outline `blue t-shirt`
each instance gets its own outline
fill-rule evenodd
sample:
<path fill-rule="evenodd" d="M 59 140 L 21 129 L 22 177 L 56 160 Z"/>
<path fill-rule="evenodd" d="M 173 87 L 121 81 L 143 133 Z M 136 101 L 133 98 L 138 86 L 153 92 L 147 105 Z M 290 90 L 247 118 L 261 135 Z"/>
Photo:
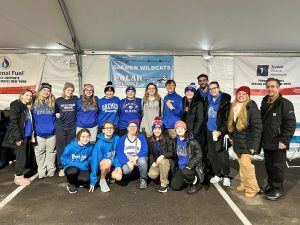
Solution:
<path fill-rule="evenodd" d="M 176 150 L 178 158 L 178 164 L 180 169 L 182 170 L 186 165 L 189 161 L 189 159 L 187 153 L 187 141 L 185 140 L 180 140 L 178 137 L 177 139 L 177 143 Z"/>
<path fill-rule="evenodd" d="M 162 155 L 161 154 L 160 147 L 160 142 L 158 141 L 156 141 L 156 144 L 155 142 L 158 156 Z"/>
<path fill-rule="evenodd" d="M 33 128 L 32 123 L 32 119 L 31 119 L 29 111 L 26 111 L 26 116 L 24 130 L 24 137 L 31 137 L 32 135 Z"/>

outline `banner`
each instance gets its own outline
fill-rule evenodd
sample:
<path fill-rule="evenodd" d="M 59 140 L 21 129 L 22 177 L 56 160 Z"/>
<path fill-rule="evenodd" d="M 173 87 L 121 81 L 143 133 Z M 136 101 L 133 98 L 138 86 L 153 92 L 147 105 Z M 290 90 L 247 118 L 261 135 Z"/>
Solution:
<path fill-rule="evenodd" d="M 251 95 L 255 95 L 262 96 L 266 95 L 265 87 L 265 83 L 268 78 L 272 77 L 280 80 L 281 84 L 280 88 L 280 92 L 284 95 L 300 95 L 300 58 L 295 57 L 291 58 L 265 57 L 236 57 L 234 60 L 235 73 L 234 78 L 234 84 L 235 90 L 239 87 L 245 85 L 249 86 L 251 90 Z"/>
<path fill-rule="evenodd" d="M 41 55 L 26 54 L 20 55 L 15 55 L 5 54 L 7 55 L 0 54 L 0 94 L 20 94 L 21 90 L 28 89 L 35 91 L 37 86 L 40 81 L 43 69 L 45 60 L 45 56 Z"/>
<path fill-rule="evenodd" d="M 156 84 L 160 88 L 165 86 L 165 82 L 170 79 L 173 79 L 173 72 L 174 56 L 143 56 L 115 55 L 111 55 L 110 58 L 110 78 L 113 83 L 115 87 L 125 87 L 129 85 L 133 85 L 136 87 L 146 87 L 147 84 L 151 82 Z"/>

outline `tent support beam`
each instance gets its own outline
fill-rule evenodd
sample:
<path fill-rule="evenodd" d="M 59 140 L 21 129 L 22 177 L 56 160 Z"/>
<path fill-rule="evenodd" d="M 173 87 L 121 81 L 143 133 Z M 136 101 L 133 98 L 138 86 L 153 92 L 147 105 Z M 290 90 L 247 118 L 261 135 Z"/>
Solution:
<path fill-rule="evenodd" d="M 80 46 L 80 44 L 74 29 L 71 19 L 69 15 L 69 12 L 66 5 L 64 0 L 58 0 L 59 4 L 65 19 L 65 21 L 67 25 L 72 38 L 73 43 L 74 47 L 74 50 L 76 58 L 78 71 L 79 81 L 79 91 L 81 94 L 82 90 L 82 56 L 83 52 Z"/>

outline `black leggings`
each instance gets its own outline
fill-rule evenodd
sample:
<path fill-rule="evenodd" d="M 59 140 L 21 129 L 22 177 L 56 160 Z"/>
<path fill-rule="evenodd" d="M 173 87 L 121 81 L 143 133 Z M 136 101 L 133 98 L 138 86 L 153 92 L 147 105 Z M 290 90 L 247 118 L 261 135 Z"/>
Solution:
<path fill-rule="evenodd" d="M 185 185 L 186 187 L 186 184 L 190 184 L 195 180 L 196 172 L 196 171 L 192 169 L 188 169 L 184 168 L 183 170 L 177 169 L 173 178 L 171 182 L 171 188 L 175 191 L 179 191 L 184 188 Z"/>
<path fill-rule="evenodd" d="M 68 182 L 73 185 L 78 186 L 82 184 L 88 184 L 90 179 L 90 171 L 85 171 L 81 170 L 76 167 L 72 166 L 68 167 L 64 170 L 65 174 L 67 177 Z"/>

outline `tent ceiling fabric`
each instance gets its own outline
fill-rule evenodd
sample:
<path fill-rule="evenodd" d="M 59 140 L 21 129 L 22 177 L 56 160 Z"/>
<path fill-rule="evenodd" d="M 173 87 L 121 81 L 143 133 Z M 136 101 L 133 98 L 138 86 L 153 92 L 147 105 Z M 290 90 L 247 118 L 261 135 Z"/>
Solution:
<path fill-rule="evenodd" d="M 264 52 L 271 51 L 276 52 L 300 51 L 300 31 L 299 27 L 300 17 L 299 11 L 300 1 L 296 0 L 283 1 L 279 0 L 254 0 L 250 1 L 230 0 L 225 1 L 209 0 L 128 0 L 124 1 L 110 0 L 65 0 L 75 32 L 83 50 L 108 51 L 199 51 L 205 50 L 218 51 L 242 51 Z M 60 42 L 67 46 L 73 46 L 70 34 L 60 8 L 58 1 L 52 0 L 0 0 L 1 4 L 0 25 L 3 29 L 0 36 L 0 48 L 62 48 L 55 42 Z"/>

